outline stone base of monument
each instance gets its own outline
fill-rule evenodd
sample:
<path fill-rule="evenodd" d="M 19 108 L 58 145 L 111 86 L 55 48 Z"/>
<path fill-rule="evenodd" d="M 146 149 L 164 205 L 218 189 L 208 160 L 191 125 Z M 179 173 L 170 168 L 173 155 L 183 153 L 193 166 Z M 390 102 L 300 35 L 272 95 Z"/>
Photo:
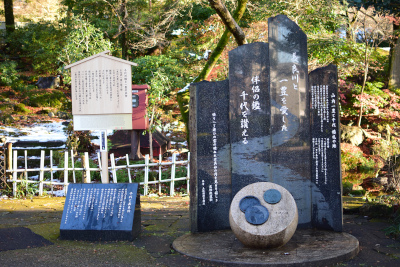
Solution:
<path fill-rule="evenodd" d="M 240 266 L 244 265 L 255 266 L 328 266 L 351 259 L 357 255 L 359 250 L 359 243 L 357 239 L 351 235 L 346 233 L 321 230 L 307 229 L 301 229 L 296 231 L 288 243 L 281 247 L 272 249 L 257 249 L 245 247 L 235 236 L 233 232 L 229 230 L 223 231 L 217 231 L 205 233 L 187 234 L 176 239 L 173 243 L 173 248 L 180 253 L 207 262 L 221 264 L 225 264 L 231 266 Z"/>
<path fill-rule="evenodd" d="M 284 245 L 290 240 L 296 230 L 298 222 L 298 213 L 296 203 L 290 192 L 280 185 L 268 182 L 257 182 L 244 187 L 236 194 L 231 203 L 229 216 L 230 226 L 236 237 L 247 247 L 260 248 L 276 248 Z"/>

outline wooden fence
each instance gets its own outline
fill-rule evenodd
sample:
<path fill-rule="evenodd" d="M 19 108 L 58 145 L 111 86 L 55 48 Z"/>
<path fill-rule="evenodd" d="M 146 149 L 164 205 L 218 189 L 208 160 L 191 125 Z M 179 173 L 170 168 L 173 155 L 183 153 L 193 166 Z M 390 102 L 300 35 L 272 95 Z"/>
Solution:
<path fill-rule="evenodd" d="M 76 172 L 79 171 L 82 173 L 82 181 L 85 183 L 91 183 L 91 172 L 99 172 L 102 176 L 101 169 L 102 171 L 100 153 L 97 153 L 98 166 L 94 168 L 89 167 L 89 155 L 85 151 L 82 161 L 82 168 L 75 167 L 74 151 L 70 151 L 70 157 L 68 151 L 64 151 L 64 166 L 53 166 L 53 151 L 50 149 L 50 162 L 49 166 L 45 166 L 45 151 L 41 150 L 40 163 L 40 168 L 28 168 L 28 159 L 27 150 L 24 150 L 24 168 L 18 168 L 18 150 L 13 151 L 12 169 L 7 169 L 6 172 L 9 177 L 7 181 L 13 183 L 13 193 L 16 197 L 18 183 L 26 183 L 27 188 L 29 183 L 39 183 L 39 195 L 43 196 L 43 186 L 48 185 L 53 192 L 53 186 L 63 186 L 66 195 L 69 182 L 69 171 L 72 171 L 72 182 L 76 184 Z M 169 193 L 172 197 L 175 193 L 175 181 L 187 180 L 187 192 L 189 192 L 189 188 L 190 168 L 189 164 L 190 160 L 190 154 L 188 151 L 188 160 L 176 161 L 176 154 L 172 154 L 172 162 L 162 162 L 162 155 L 159 156 L 159 161 L 155 163 L 150 163 L 149 155 L 145 155 L 145 164 L 130 164 L 128 155 L 126 155 L 126 165 L 117 165 L 113 154 L 110 155 L 111 166 L 108 166 L 108 169 L 111 174 L 113 183 L 118 183 L 117 171 L 122 169 L 127 171 L 129 183 L 132 183 L 131 169 L 144 168 L 144 181 L 139 184 L 143 186 L 144 195 L 149 195 L 149 185 L 158 184 L 158 191 L 161 195 L 161 183 L 170 183 L 170 188 Z M 186 166 L 187 174 L 185 177 L 175 177 L 177 165 Z M 171 174 L 169 179 L 162 179 L 162 166 L 167 166 L 171 165 Z M 149 182 L 150 167 L 158 167 L 158 179 Z M 54 172 L 64 172 L 64 181 L 61 182 L 53 180 Z M 39 172 L 39 176 L 38 180 L 34 180 L 28 176 L 28 172 Z M 44 180 L 45 172 L 50 173 L 50 180 Z M 69 156 L 71 159 L 72 167 L 69 167 Z"/>

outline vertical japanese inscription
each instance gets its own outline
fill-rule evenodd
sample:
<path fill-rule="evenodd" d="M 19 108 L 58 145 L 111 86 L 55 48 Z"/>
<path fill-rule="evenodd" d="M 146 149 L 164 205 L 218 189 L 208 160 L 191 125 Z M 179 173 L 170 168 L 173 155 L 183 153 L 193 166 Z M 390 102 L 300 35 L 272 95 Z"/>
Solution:
<path fill-rule="evenodd" d="M 313 225 L 320 228 L 338 231 L 342 231 L 341 168 L 340 156 L 339 127 L 337 75 L 337 68 L 333 64 L 323 68 L 317 69 L 310 73 L 309 77 L 310 83 L 310 94 L 312 141 L 312 166 L 313 198 L 312 197 L 313 209 Z"/>
<path fill-rule="evenodd" d="M 255 182 L 266 181 L 270 175 L 269 160 L 269 152 L 271 141 L 269 128 L 270 124 L 269 83 L 268 44 L 264 43 L 253 43 L 241 46 L 229 52 L 229 72 L 230 108 L 229 112 L 230 120 L 230 129 L 232 172 L 232 192 L 234 196 L 242 187 Z"/>
<path fill-rule="evenodd" d="M 298 25 L 283 15 L 279 15 L 268 20 L 269 44 L 270 78 L 271 104 L 271 137 L 272 141 L 271 156 L 271 181 L 286 188 L 293 196 L 298 207 L 300 228 L 307 228 L 311 226 L 311 200 L 310 135 L 309 112 L 308 76 L 307 37 Z"/>
<path fill-rule="evenodd" d="M 194 84 L 191 88 L 191 108 L 190 112 L 191 120 L 195 122 L 191 126 L 190 130 L 191 134 L 191 184 L 191 208 L 193 216 L 191 219 L 191 227 L 193 232 L 202 232 L 214 230 L 229 229 L 229 207 L 231 199 L 231 187 L 230 164 L 229 126 L 228 115 L 229 108 L 228 95 L 228 81 L 214 82 L 208 82 L 204 81 Z"/>

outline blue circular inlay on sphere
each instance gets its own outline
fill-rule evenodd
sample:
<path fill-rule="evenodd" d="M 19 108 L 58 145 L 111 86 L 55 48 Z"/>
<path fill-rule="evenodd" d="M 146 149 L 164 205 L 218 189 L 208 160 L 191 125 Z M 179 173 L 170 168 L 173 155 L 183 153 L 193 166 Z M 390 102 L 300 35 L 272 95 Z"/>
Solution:
<path fill-rule="evenodd" d="M 280 202 L 281 198 L 282 198 L 281 194 L 278 190 L 274 189 L 269 189 L 271 190 L 267 190 L 264 194 L 263 197 L 266 202 L 270 204 L 275 204 L 279 202 Z"/>
<path fill-rule="evenodd" d="M 253 206 L 255 205 L 259 205 L 261 204 L 259 199 L 257 197 L 251 196 L 247 196 L 243 198 L 242 198 L 239 203 L 239 207 L 242 212 L 245 212 L 248 208 Z"/>
<path fill-rule="evenodd" d="M 246 208 L 245 216 L 246 220 L 251 224 L 256 225 L 260 225 L 264 223 L 268 220 L 269 216 L 269 212 L 267 208 L 261 205 L 255 205 L 251 207 L 250 206 L 247 210 Z"/>

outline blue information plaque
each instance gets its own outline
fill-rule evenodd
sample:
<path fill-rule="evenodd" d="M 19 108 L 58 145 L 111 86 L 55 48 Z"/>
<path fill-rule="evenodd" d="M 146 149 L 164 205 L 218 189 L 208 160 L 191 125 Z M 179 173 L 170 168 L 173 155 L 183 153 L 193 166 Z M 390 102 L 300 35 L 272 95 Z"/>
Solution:
<path fill-rule="evenodd" d="M 140 217 L 140 197 L 138 193 L 138 183 L 127 184 L 122 183 L 120 184 L 70 184 L 69 186 L 60 227 L 60 238 L 67 240 L 87 240 L 91 241 L 102 240 L 106 241 L 121 240 L 128 240 L 130 241 L 139 236 L 141 227 Z"/>

